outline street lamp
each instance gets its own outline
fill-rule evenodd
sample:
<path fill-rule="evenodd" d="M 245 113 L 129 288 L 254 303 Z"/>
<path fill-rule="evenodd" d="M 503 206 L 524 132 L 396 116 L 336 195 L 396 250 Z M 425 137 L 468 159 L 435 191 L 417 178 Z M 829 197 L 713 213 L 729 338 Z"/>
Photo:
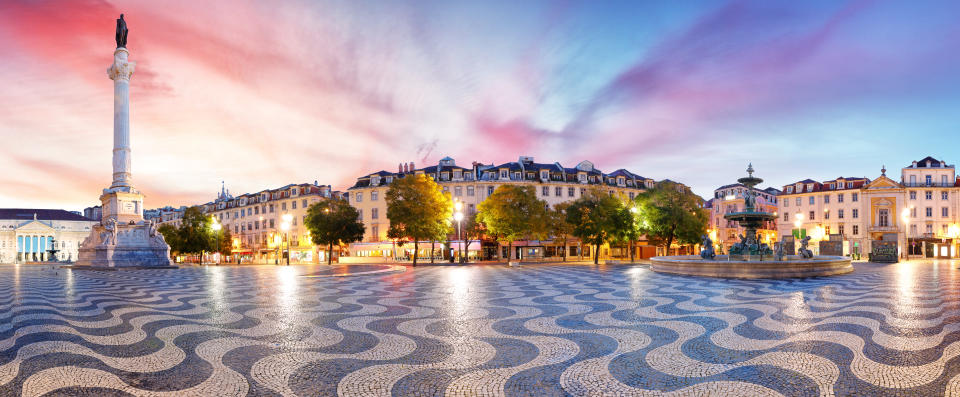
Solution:
<path fill-rule="evenodd" d="M 282 217 L 283 221 L 281 224 L 281 228 L 284 232 L 284 239 L 286 242 L 286 265 L 290 266 L 289 265 L 289 256 L 290 258 L 289 247 L 288 232 L 290 228 L 292 219 L 292 214 L 284 214 Z"/>
<path fill-rule="evenodd" d="M 904 258 L 908 258 L 909 254 L 910 247 L 909 236 L 909 221 L 910 209 L 905 207 L 901 212 L 901 217 L 903 221 L 904 227 L 904 234 L 905 238 L 904 243 L 904 250 L 902 250 L 906 252 L 901 252 Z"/>
<path fill-rule="evenodd" d="M 456 201 L 454 205 L 455 212 L 453 216 L 454 220 L 457 221 L 458 239 L 461 245 L 460 256 L 459 262 L 464 264 L 464 243 L 462 239 L 461 232 L 461 222 L 464 216 L 462 212 L 462 202 Z"/>

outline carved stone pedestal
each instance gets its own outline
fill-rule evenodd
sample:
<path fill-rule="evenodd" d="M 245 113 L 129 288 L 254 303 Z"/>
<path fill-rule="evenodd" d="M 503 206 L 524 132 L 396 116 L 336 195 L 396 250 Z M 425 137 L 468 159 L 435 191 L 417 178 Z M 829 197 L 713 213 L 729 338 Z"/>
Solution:
<path fill-rule="evenodd" d="M 91 233 L 84 241 L 79 252 L 79 257 L 76 267 L 86 266 L 104 268 L 141 268 L 145 267 L 154 268 L 168 268 L 173 267 L 169 254 L 169 247 L 164 240 L 162 235 L 156 231 L 152 224 L 143 221 L 133 224 L 120 224 L 110 220 L 103 224 L 94 226 Z"/>

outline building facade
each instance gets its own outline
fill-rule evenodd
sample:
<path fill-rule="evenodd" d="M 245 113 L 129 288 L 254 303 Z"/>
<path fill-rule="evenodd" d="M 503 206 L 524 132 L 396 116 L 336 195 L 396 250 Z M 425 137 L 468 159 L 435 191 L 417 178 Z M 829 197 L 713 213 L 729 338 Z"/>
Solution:
<path fill-rule="evenodd" d="M 960 184 L 956 177 L 955 166 L 927 156 L 901 169 L 899 181 L 887 176 L 886 169 L 881 170 L 881 175 L 873 180 L 866 178 L 842 178 L 820 182 L 807 179 L 784 186 L 780 208 L 781 214 L 778 229 L 781 235 L 792 235 L 800 239 L 809 235 L 814 242 L 827 239 L 832 234 L 841 236 L 844 254 L 860 255 L 865 258 L 875 240 L 897 241 L 899 257 L 929 257 L 954 258 L 958 256 L 956 243 L 960 233 L 960 218 L 957 214 Z M 810 246 L 816 251 L 816 244 Z"/>
<path fill-rule="evenodd" d="M 100 222 L 85 217 L 77 213 L 54 209 L 0 209 L 0 263 L 16 263 L 51 260 L 66 261 L 74 261 L 78 258 L 80 244 L 89 234 L 93 225 Z M 50 249 L 56 250 L 55 257 L 51 257 Z"/>
<path fill-rule="evenodd" d="M 445 157 L 435 165 L 417 169 L 413 163 L 400 164 L 396 172 L 381 171 L 359 177 L 356 183 L 344 193 L 349 203 L 359 211 L 366 230 L 363 241 L 351 245 L 351 256 L 382 258 L 407 257 L 413 254 L 412 246 L 398 248 L 386 235 L 389 227 L 385 197 L 390 183 L 407 175 L 425 174 L 434 179 L 453 200 L 461 202 L 466 213 L 475 213 L 479 204 L 494 192 L 498 186 L 510 184 L 534 187 L 537 197 L 547 202 L 550 206 L 578 199 L 593 187 L 630 200 L 657 182 L 653 180 L 622 169 L 609 173 L 602 172 L 589 161 L 582 161 L 574 167 L 565 167 L 559 163 L 536 163 L 532 157 L 522 156 L 515 162 L 487 165 L 475 162 L 469 167 L 458 166 L 453 158 Z M 561 244 L 550 241 L 516 241 L 514 252 L 507 254 L 505 245 L 500 247 L 479 241 L 451 241 L 445 248 L 459 254 L 462 247 L 470 259 L 496 257 L 525 258 L 559 256 L 564 252 Z M 589 247 L 578 242 L 568 243 L 567 257 L 590 256 Z M 430 243 L 425 242 L 417 256 L 430 256 Z M 607 252 L 601 254 L 629 256 L 629 252 Z M 603 250 L 617 250 L 605 246 Z"/>
<path fill-rule="evenodd" d="M 708 231 L 719 253 L 727 253 L 733 244 L 739 242 L 739 236 L 745 234 L 745 229 L 736 222 L 730 221 L 724 218 L 726 214 L 745 210 L 744 194 L 748 189 L 745 185 L 738 183 L 722 186 L 714 190 L 714 197 L 705 203 L 705 207 L 709 210 L 710 216 Z M 756 196 L 757 211 L 779 214 L 778 202 L 781 191 L 775 188 L 770 187 L 765 189 L 752 188 Z M 777 221 L 770 221 L 765 223 L 756 231 L 760 243 L 767 243 L 771 248 L 778 239 Z"/>
<path fill-rule="evenodd" d="M 203 212 L 216 218 L 223 228 L 231 232 L 234 256 L 242 260 L 266 263 L 278 263 L 289 255 L 290 263 L 318 263 L 326 260 L 327 247 L 315 247 L 304 224 L 308 207 L 322 199 L 329 198 L 339 198 L 340 193 L 332 190 L 330 185 L 319 185 L 315 183 L 290 184 L 279 188 L 244 194 L 234 197 L 226 189 L 222 189 L 216 200 L 201 206 Z M 183 216 L 179 210 L 180 217 L 174 217 L 177 212 L 172 210 L 170 223 L 177 224 Z M 283 230 L 284 215 L 289 215 L 289 230 Z"/>

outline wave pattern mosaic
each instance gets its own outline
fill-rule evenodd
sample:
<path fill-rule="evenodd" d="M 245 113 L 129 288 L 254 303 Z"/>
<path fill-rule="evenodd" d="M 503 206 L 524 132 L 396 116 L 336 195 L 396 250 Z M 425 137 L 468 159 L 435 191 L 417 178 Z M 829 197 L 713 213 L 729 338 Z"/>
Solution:
<path fill-rule="evenodd" d="M 325 267 L 242 267 L 104 272 L 59 270 L 46 267 L 0 267 L 0 395 L 149 395 L 270 396 L 509 395 L 513 396 L 695 394 L 742 395 L 942 395 L 960 391 L 960 276 L 955 262 L 858 265 L 855 273 L 838 277 L 791 280 L 730 280 L 661 275 L 642 267 L 534 266 L 516 269 L 494 266 L 421 268 L 383 272 L 367 267 L 353 276 L 320 277 Z"/>

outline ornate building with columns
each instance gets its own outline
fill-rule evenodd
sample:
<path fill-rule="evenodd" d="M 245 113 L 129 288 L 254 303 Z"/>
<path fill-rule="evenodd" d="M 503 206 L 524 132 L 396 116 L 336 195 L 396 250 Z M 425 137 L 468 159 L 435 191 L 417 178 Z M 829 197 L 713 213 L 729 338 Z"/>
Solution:
<path fill-rule="evenodd" d="M 926 157 L 902 168 L 900 178 L 887 176 L 885 167 L 876 179 L 843 177 L 821 182 L 808 179 L 784 186 L 781 202 L 778 229 L 781 235 L 810 236 L 814 242 L 826 239 L 832 234 L 842 236 L 844 254 L 861 254 L 865 260 L 874 240 L 897 241 L 899 257 L 960 258 L 957 242 L 960 237 L 960 207 L 960 182 L 956 175 L 955 166 L 931 157 Z"/>
<path fill-rule="evenodd" d="M 0 209 L 0 263 L 19 263 L 50 260 L 73 261 L 77 260 L 80 243 L 90 233 L 92 226 L 99 222 L 75 213 L 56 209 L 8 209 Z M 49 249 L 57 250 L 54 259 L 50 257 Z"/>

